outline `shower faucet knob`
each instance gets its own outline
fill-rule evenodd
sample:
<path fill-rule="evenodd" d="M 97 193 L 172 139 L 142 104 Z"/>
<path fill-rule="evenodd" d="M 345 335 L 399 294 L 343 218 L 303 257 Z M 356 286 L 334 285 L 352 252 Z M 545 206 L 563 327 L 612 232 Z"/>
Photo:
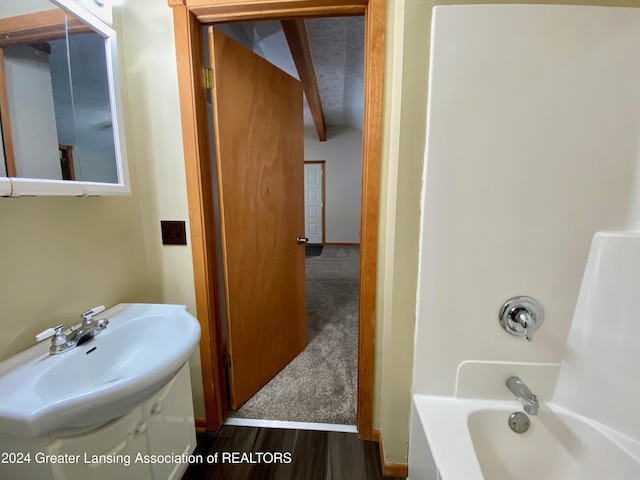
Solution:
<path fill-rule="evenodd" d="M 544 320 L 544 310 L 542 306 L 538 301 L 531 297 L 525 296 L 517 296 L 508 300 L 501 309 L 499 316 L 500 323 L 504 330 L 513 335 L 518 336 L 525 336 L 529 342 L 533 341 L 535 331 L 539 329 Z"/>

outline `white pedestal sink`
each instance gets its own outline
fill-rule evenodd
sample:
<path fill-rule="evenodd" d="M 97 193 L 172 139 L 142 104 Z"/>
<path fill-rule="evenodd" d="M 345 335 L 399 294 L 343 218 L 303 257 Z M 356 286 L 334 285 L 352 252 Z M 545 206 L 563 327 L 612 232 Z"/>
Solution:
<path fill-rule="evenodd" d="M 109 319 L 109 325 L 102 333 L 86 343 L 61 354 L 49 355 L 49 340 L 34 346 L 0 363 L 0 433 L 34 438 L 64 429 L 90 429 L 127 414 L 147 400 L 170 381 L 187 361 L 199 342 L 200 328 L 198 321 L 186 311 L 186 307 L 177 305 L 120 304 L 99 315 Z"/>

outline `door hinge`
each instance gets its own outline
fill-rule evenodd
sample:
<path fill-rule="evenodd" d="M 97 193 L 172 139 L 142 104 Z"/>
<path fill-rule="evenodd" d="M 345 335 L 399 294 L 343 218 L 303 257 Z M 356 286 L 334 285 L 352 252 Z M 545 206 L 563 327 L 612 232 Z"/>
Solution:
<path fill-rule="evenodd" d="M 227 368 L 231 367 L 231 356 L 228 351 L 225 350 L 223 357 L 224 366 Z"/>
<path fill-rule="evenodd" d="M 203 72 L 204 84 L 206 89 L 213 89 L 214 87 L 214 70 L 211 68 L 203 68 Z"/>

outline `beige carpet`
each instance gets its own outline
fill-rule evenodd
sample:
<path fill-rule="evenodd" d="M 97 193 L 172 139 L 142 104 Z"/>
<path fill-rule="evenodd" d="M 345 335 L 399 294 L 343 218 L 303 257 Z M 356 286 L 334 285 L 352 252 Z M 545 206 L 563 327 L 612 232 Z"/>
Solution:
<path fill-rule="evenodd" d="M 305 350 L 237 411 L 231 412 L 230 417 L 356 425 L 357 370 L 357 341 L 359 266 L 359 247 L 325 246 L 320 256 L 306 258 L 307 326 L 307 346 Z"/>

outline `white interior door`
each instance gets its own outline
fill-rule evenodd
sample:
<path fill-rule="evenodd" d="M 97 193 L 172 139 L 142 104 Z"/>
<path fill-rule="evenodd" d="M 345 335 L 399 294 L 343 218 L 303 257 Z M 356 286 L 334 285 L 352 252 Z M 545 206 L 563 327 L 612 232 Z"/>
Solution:
<path fill-rule="evenodd" d="M 323 177 L 323 163 L 309 163 L 305 162 L 304 169 L 305 214 L 305 236 L 310 244 L 322 244 L 324 240 L 323 237 L 323 210 L 324 206 Z"/>

